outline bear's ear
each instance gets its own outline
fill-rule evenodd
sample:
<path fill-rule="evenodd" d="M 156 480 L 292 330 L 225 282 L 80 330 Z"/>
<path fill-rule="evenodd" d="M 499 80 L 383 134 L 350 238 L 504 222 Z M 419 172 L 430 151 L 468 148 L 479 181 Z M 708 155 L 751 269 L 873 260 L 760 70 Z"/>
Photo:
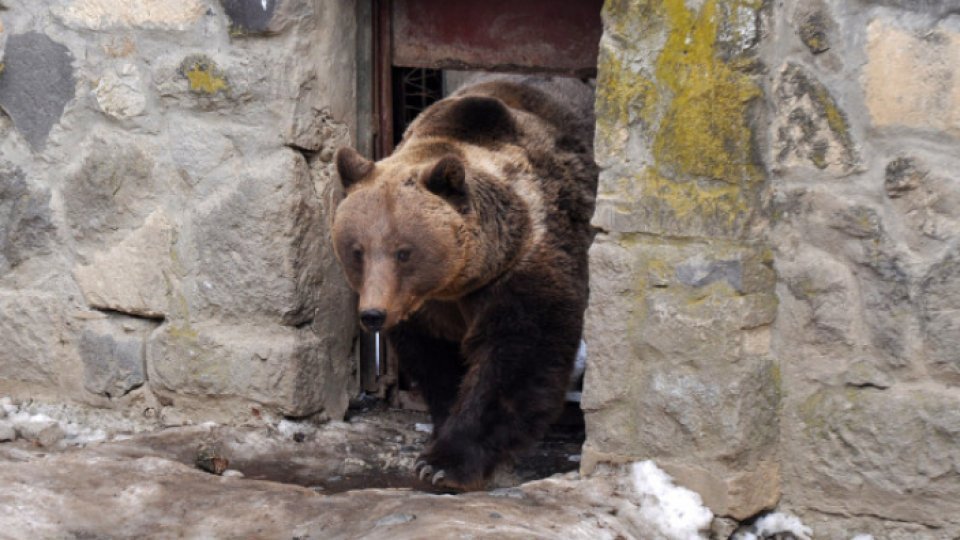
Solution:
<path fill-rule="evenodd" d="M 461 141 L 486 146 L 513 141 L 517 138 L 518 129 L 514 120 L 506 105 L 499 99 L 483 96 L 466 96 L 450 101 L 446 107 L 438 110 L 433 118 L 425 121 L 423 128 L 425 135 L 446 136 Z"/>
<path fill-rule="evenodd" d="M 374 165 L 373 161 L 368 160 L 355 150 L 348 147 L 342 147 L 336 153 L 335 160 L 341 183 L 345 190 L 350 188 L 353 185 L 372 172 Z"/>
<path fill-rule="evenodd" d="M 465 212 L 467 208 L 467 202 L 468 192 L 466 182 L 466 173 L 463 163 L 456 156 L 444 156 L 425 174 L 424 185 L 428 191 L 445 199 L 461 212 Z"/>

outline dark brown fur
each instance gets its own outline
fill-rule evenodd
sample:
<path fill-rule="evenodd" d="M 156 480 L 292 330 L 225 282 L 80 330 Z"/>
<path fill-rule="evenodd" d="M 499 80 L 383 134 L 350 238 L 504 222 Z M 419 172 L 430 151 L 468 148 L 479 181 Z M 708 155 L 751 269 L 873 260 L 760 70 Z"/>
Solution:
<path fill-rule="evenodd" d="M 360 293 L 360 313 L 384 313 L 384 327 L 403 369 L 419 384 L 434 421 L 434 433 L 418 467 L 438 483 L 460 489 L 480 489 L 497 465 L 538 439 L 563 405 L 564 394 L 580 340 L 588 292 L 587 250 L 592 239 L 591 220 L 598 172 L 592 158 L 592 119 L 579 116 L 548 92 L 544 82 L 516 80 L 486 82 L 466 88 L 428 108 L 409 129 L 394 156 L 373 165 L 348 148 L 337 153 L 338 168 L 348 195 L 337 211 L 334 227 L 335 248 L 352 286 Z"/>

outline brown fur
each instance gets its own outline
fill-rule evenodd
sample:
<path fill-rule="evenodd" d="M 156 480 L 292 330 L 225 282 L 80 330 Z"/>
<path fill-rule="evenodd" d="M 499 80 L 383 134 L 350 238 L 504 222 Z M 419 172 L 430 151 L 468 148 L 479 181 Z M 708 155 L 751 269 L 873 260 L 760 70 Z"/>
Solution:
<path fill-rule="evenodd" d="M 589 221 L 593 211 L 597 174 L 592 158 L 592 119 L 581 117 L 545 90 L 553 87 L 541 79 L 515 79 L 477 83 L 430 107 L 411 125 L 394 155 L 373 165 L 348 148 L 337 153 L 337 166 L 348 195 L 337 209 L 333 232 L 336 251 L 352 287 L 360 293 L 361 321 L 365 313 L 384 313 L 383 324 L 405 370 L 419 383 L 435 421 L 434 436 L 419 465 L 439 483 L 461 489 L 480 488 L 496 466 L 540 436 L 562 405 L 564 392 L 580 339 L 587 294 L 587 251 L 593 234 Z"/>

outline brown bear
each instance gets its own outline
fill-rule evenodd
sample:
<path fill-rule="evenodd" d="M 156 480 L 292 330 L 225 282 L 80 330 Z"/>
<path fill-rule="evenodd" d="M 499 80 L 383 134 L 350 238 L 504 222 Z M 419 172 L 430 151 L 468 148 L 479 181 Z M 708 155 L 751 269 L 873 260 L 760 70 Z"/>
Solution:
<path fill-rule="evenodd" d="M 403 370 L 418 384 L 434 422 L 433 435 L 416 466 L 420 478 L 451 489 L 481 489 L 497 466 L 540 438 L 563 406 L 565 392 L 580 342 L 588 291 L 587 251 L 593 236 L 591 224 L 598 175 L 592 152 L 592 89 L 581 81 L 514 76 L 475 83 L 430 106 L 414 121 L 391 157 L 373 163 L 347 147 L 338 151 L 335 162 L 347 195 L 336 210 L 333 231 L 335 249 L 350 284 L 359 294 L 360 323 L 370 331 L 385 331 Z"/>

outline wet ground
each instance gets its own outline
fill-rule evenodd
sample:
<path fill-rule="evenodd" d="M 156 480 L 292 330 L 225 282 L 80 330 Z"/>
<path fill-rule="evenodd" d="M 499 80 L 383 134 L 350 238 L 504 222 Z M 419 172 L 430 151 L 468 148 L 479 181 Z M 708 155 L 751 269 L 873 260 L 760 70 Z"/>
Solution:
<path fill-rule="evenodd" d="M 499 470 L 489 491 L 454 495 L 441 493 L 414 478 L 413 465 L 428 436 L 426 414 L 377 408 L 353 413 L 348 421 L 317 424 L 280 419 L 244 427 L 207 424 L 130 432 L 112 429 L 107 421 L 100 420 L 94 431 L 107 433 L 104 441 L 75 426 L 64 430 L 69 435 L 43 441 L 25 436 L 0 444 L 0 538 L 276 538 L 291 539 L 382 538 L 392 540 L 412 538 L 657 538 L 641 534 L 650 526 L 639 513 L 641 494 L 635 493 L 629 473 L 617 468 L 584 480 L 577 475 L 583 431 L 576 421 L 561 422 L 534 448 L 513 466 Z M 37 412 L 22 407 L 4 421 L 25 422 Z M 83 442 L 70 432 L 87 434 Z"/>

